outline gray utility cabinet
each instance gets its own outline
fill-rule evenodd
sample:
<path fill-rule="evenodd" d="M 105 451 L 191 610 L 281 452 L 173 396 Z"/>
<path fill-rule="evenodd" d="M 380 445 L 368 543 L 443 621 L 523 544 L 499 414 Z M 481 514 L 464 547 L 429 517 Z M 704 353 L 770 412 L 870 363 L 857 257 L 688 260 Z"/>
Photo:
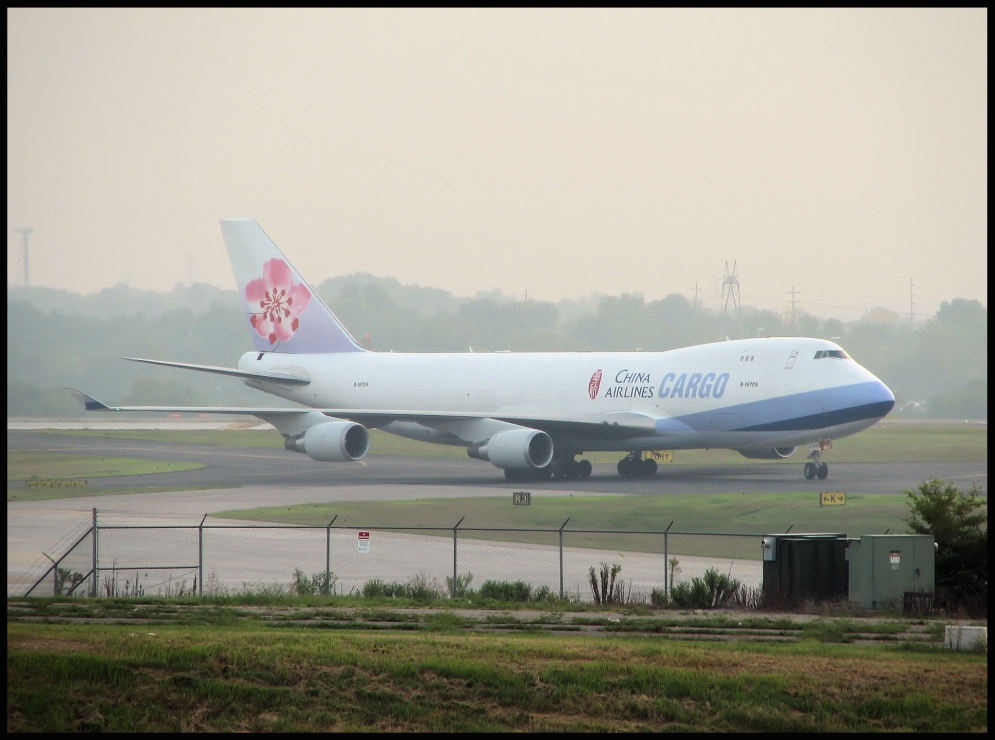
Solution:
<path fill-rule="evenodd" d="M 765 536 L 762 541 L 763 555 L 763 592 L 767 604 L 797 605 L 804 601 L 846 600 L 848 593 L 848 571 L 846 559 L 847 538 L 845 534 L 800 533 Z"/>
<path fill-rule="evenodd" d="M 933 537 L 929 535 L 898 534 L 864 535 L 857 539 L 849 540 L 846 555 L 849 567 L 849 603 L 868 609 L 902 608 L 904 592 L 920 592 L 933 593 L 935 586 L 935 549 Z"/>

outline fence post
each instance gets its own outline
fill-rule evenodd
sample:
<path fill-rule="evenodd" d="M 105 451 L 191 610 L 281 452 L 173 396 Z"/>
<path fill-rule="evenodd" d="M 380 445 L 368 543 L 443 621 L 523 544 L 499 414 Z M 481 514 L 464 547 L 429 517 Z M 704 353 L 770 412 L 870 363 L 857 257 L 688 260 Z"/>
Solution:
<path fill-rule="evenodd" d="M 464 515 L 453 527 L 453 579 L 451 589 L 451 597 L 455 598 L 457 589 L 457 533 L 458 527 L 465 517 Z"/>
<path fill-rule="evenodd" d="M 670 596 L 670 591 L 669 589 L 672 584 L 668 584 L 669 562 L 668 542 L 669 534 L 668 536 L 669 530 L 675 521 L 673 519 L 664 532 L 664 594 L 669 602 Z"/>
<path fill-rule="evenodd" d="M 199 595 L 203 597 L 203 525 L 208 514 L 205 514 L 198 528 L 199 549 L 198 570 L 198 587 Z"/>
<path fill-rule="evenodd" d="M 92 578 L 91 597 L 96 598 L 98 591 L 98 530 L 97 509 L 93 507 L 92 514 Z"/>
<path fill-rule="evenodd" d="M 324 590 L 326 596 L 330 595 L 330 534 L 331 526 L 337 518 L 336 514 L 326 527 L 326 566 Z"/>
<path fill-rule="evenodd" d="M 569 520 L 569 516 L 564 522 L 559 529 L 559 598 L 564 599 L 564 574 L 563 551 L 563 530 Z"/>

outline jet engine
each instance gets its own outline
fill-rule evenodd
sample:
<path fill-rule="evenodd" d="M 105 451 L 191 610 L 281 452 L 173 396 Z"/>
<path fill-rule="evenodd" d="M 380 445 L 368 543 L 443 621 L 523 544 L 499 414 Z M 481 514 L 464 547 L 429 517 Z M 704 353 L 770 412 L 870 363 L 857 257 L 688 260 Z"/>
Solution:
<path fill-rule="evenodd" d="M 290 450 L 304 453 L 316 461 L 329 462 L 345 462 L 359 460 L 365 456 L 369 448 L 369 433 L 363 425 L 348 421 L 331 421 L 312 426 L 301 436 L 285 439 L 285 447 Z"/>
<path fill-rule="evenodd" d="M 778 459 L 787 458 L 793 455 L 797 449 L 796 445 L 791 447 L 755 448 L 741 449 L 737 450 L 740 454 L 747 458 L 754 459 Z"/>
<path fill-rule="evenodd" d="M 483 445 L 471 445 L 467 450 L 468 456 L 489 461 L 497 467 L 517 472 L 531 472 L 545 467 L 551 462 L 553 454 L 553 443 L 549 435 L 541 431 L 524 428 L 499 432 L 495 434 Z"/>

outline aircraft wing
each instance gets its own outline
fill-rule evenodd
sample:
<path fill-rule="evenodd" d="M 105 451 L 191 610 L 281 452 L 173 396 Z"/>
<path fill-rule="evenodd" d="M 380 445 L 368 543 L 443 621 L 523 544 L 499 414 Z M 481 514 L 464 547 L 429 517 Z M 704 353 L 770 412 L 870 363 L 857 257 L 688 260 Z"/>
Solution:
<path fill-rule="evenodd" d="M 544 431 L 554 436 L 606 437 L 622 439 L 655 434 L 658 418 L 636 412 L 611 412 L 587 415 L 545 415 L 522 413 L 487 413 L 444 411 L 420 411 L 385 409 L 373 409 L 248 407 L 158 406 L 110 406 L 75 388 L 67 388 L 83 401 L 85 409 L 89 411 L 193 413 L 250 415 L 262 418 L 280 428 L 275 419 L 292 417 L 302 419 L 306 416 L 312 422 L 320 421 L 318 416 L 352 420 L 370 428 L 383 426 L 393 421 L 411 421 L 430 427 L 438 423 L 478 419 L 493 419 Z"/>
<path fill-rule="evenodd" d="M 461 421 L 473 419 L 492 419 L 544 431 L 553 436 L 608 437 L 622 439 L 655 434 L 656 418 L 636 412 L 615 412 L 587 415 L 544 415 L 523 413 L 430 411 L 420 411 L 377 409 L 319 409 L 326 415 L 347 419 L 373 427 L 382 426 L 391 421 L 411 421 L 430 427 L 437 423 Z"/>
<path fill-rule="evenodd" d="M 137 362 L 185 369 L 237 377 L 245 379 L 268 380 L 293 385 L 306 385 L 310 383 L 310 378 L 292 374 L 270 371 L 250 371 L 224 367 L 138 358 L 124 357 L 125 360 Z M 211 413 L 206 410 L 202 413 Z M 228 413 L 238 413 L 236 412 L 224 412 Z"/>

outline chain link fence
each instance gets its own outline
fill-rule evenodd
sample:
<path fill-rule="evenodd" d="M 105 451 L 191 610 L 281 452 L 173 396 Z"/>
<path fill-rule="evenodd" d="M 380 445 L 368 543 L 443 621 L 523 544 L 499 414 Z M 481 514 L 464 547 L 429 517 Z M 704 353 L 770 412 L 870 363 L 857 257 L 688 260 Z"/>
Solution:
<path fill-rule="evenodd" d="M 334 519 L 325 526 L 265 524 L 203 518 L 198 522 L 150 521 L 148 517 L 113 514 L 101 517 L 94 509 L 91 521 L 78 525 L 53 551 L 41 557 L 29 573 L 10 584 L 7 595 L 51 596 L 67 594 L 95 597 L 225 595 L 266 592 L 272 593 L 455 596 L 487 592 L 486 583 L 516 584 L 534 597 L 624 603 L 664 601 L 712 572 L 755 597 L 762 586 L 761 535 L 673 531 L 633 531 L 591 530 L 560 528 L 488 528 L 453 525 L 406 527 L 364 527 L 336 525 Z"/>

